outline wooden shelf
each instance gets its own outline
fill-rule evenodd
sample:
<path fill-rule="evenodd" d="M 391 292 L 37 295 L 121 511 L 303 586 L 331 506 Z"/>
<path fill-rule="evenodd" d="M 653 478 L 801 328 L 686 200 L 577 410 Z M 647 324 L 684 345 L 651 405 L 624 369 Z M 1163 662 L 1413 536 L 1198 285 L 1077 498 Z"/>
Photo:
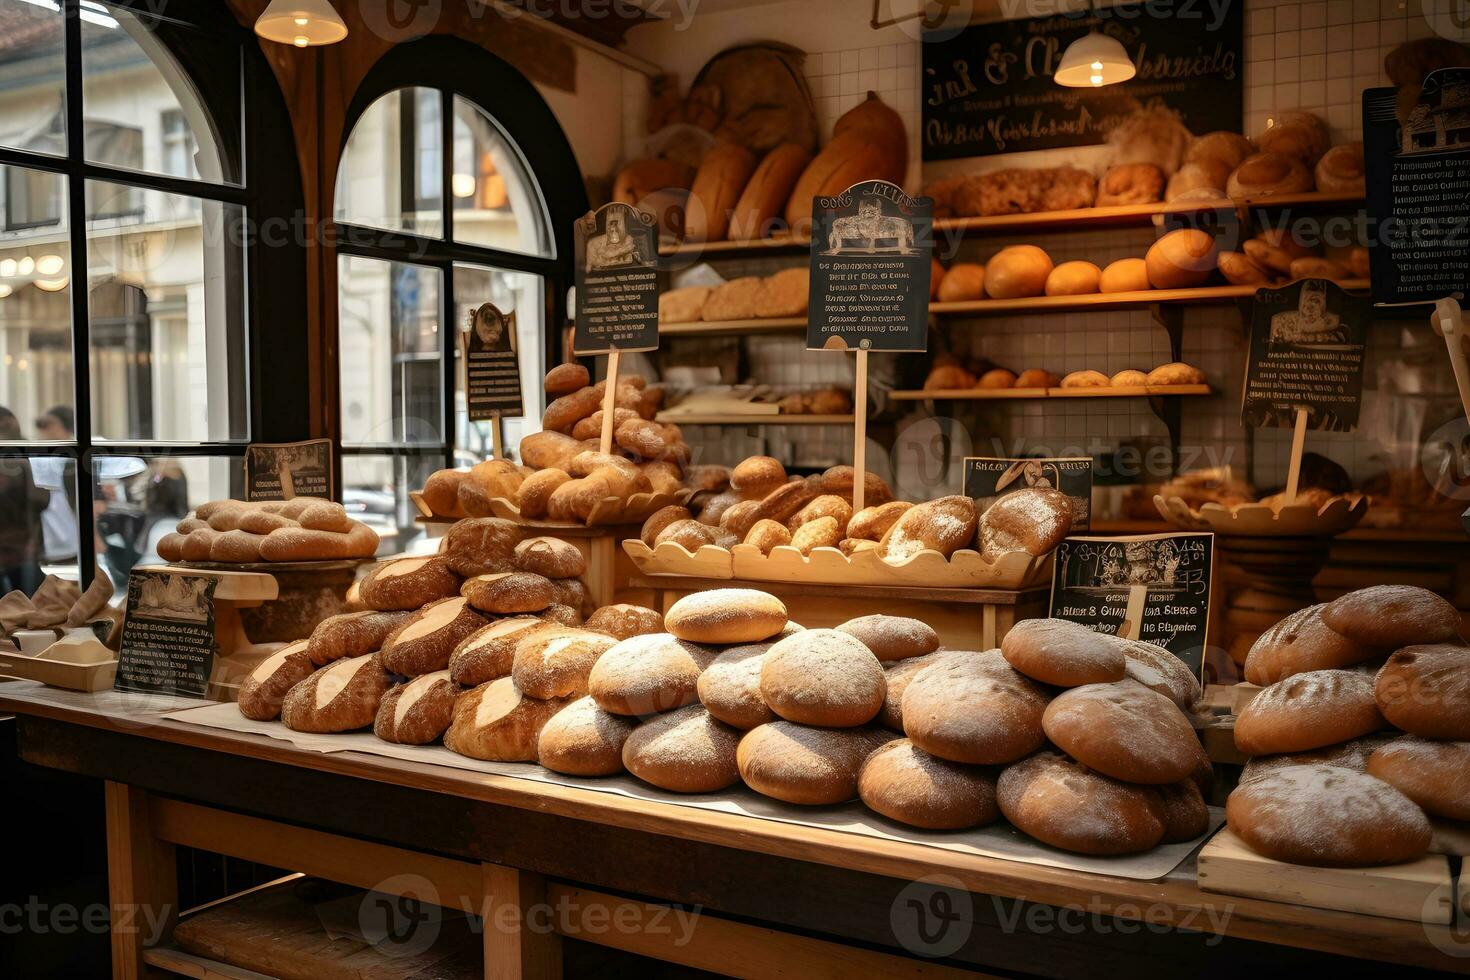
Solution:
<path fill-rule="evenodd" d="M 761 426 L 765 425 L 854 425 L 854 416 L 850 414 L 841 415 L 783 414 L 760 415 L 697 413 L 658 413 L 656 421 L 681 425 Z"/>
<path fill-rule="evenodd" d="M 1193 385 L 1102 387 L 1094 388 L 1029 388 L 918 390 L 895 390 L 888 393 L 892 401 L 912 402 L 934 400 L 973 401 L 1000 400 L 1020 400 L 1050 398 L 1129 398 L 1207 396 L 1215 393 L 1207 384 Z"/>

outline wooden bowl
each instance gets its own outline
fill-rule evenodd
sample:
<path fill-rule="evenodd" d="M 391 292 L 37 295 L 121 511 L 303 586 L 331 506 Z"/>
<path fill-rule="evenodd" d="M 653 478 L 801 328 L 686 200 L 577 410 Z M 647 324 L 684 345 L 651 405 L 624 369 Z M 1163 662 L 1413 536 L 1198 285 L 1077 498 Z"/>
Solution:
<path fill-rule="evenodd" d="M 1154 502 L 1164 519 L 1175 525 L 1189 530 L 1212 531 L 1216 534 L 1255 537 L 1333 537 L 1350 529 L 1360 522 L 1368 510 L 1369 500 L 1364 494 L 1334 496 L 1318 508 L 1309 503 L 1293 504 L 1275 508 L 1263 503 L 1244 503 L 1228 507 L 1215 503 L 1207 503 L 1197 510 L 1192 508 L 1181 498 L 1155 495 Z"/>

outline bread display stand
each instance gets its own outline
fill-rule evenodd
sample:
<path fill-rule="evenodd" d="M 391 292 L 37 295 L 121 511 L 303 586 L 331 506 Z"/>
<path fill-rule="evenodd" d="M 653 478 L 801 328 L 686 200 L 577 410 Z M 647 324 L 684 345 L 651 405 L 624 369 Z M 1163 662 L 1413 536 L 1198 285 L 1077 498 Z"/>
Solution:
<path fill-rule="evenodd" d="M 692 491 L 684 488 L 676 493 L 637 493 L 626 500 L 612 497 L 606 498 L 594 507 L 586 522 L 559 522 L 524 518 L 514 501 L 499 497 L 491 499 L 492 516 L 533 527 L 549 529 L 599 528 L 642 523 L 648 516 L 665 506 L 683 504 L 691 497 Z M 409 495 L 418 512 L 421 523 L 450 525 L 461 518 L 436 514 L 426 504 L 420 491 L 411 491 Z"/>
<path fill-rule="evenodd" d="M 1197 860 L 1199 887 L 1206 891 L 1435 925 L 1451 924 L 1457 904 L 1457 890 L 1446 855 L 1430 854 L 1411 862 L 1380 867 L 1330 868 L 1288 864 L 1256 854 L 1227 828 L 1222 828 L 1200 851 Z"/>
<path fill-rule="evenodd" d="M 51 686 L 81 692 L 94 692 L 112 689 L 119 661 L 114 656 L 112 660 L 100 663 L 81 664 L 49 659 L 45 655 L 33 656 L 0 652 L 0 676 L 35 681 Z"/>

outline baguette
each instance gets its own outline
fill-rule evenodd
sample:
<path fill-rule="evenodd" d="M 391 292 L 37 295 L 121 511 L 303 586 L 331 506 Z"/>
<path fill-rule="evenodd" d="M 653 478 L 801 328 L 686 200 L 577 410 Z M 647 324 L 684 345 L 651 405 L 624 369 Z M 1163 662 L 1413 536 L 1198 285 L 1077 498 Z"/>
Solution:
<path fill-rule="evenodd" d="M 780 224 L 786 204 L 799 178 L 811 160 L 811 153 L 799 143 L 783 143 L 767 153 L 754 172 L 734 207 L 729 226 L 729 238 L 733 240 L 752 240 L 770 236 L 776 225 Z"/>
<path fill-rule="evenodd" d="M 724 240 L 729 226 L 730 213 L 756 166 L 755 156 L 745 147 L 733 144 L 722 144 L 709 151 L 702 161 L 693 182 L 685 219 L 685 240 L 693 242 Z"/>

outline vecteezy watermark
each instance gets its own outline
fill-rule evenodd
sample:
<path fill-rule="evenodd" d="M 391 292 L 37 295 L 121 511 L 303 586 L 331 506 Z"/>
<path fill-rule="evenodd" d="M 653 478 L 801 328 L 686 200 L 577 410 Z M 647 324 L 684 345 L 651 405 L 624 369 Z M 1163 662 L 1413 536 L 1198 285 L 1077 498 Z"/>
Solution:
<path fill-rule="evenodd" d="M 125 904 L 110 907 L 102 902 L 79 906 L 67 903 L 53 904 L 44 902 L 37 896 L 31 895 L 24 904 L 14 903 L 0 904 L 0 936 L 23 935 L 57 935 L 123 933 L 139 935 L 145 945 L 152 945 L 161 940 L 174 911 L 170 905 L 156 906 Z"/>
<path fill-rule="evenodd" d="M 458 25 L 492 19 L 511 21 L 527 17 L 563 24 L 580 20 L 618 19 L 633 22 L 649 19 L 666 20 L 678 31 L 686 30 L 691 24 L 700 0 L 522 0 L 512 3 L 501 0 L 360 0 L 358 8 L 363 24 L 374 35 L 392 43 L 399 43 L 431 33 L 451 20 Z"/>
<path fill-rule="evenodd" d="M 898 893 L 890 908 L 890 924 L 895 938 L 903 948 L 916 955 L 933 958 L 951 956 L 969 940 L 974 924 L 972 895 L 958 879 L 945 875 L 932 875 L 911 882 Z"/>
<path fill-rule="evenodd" d="M 1470 42 L 1470 0 L 1420 0 L 1424 19 L 1434 33 L 1445 38 L 1461 42 Z"/>
<path fill-rule="evenodd" d="M 1463 416 L 1443 424 L 1424 440 L 1420 449 L 1420 463 L 1425 477 L 1437 495 L 1454 500 L 1470 501 L 1470 424 Z"/>
<path fill-rule="evenodd" d="M 1168 903 L 1115 903 L 1096 895 L 1085 902 L 1058 906 L 1041 904 L 996 896 L 991 899 L 997 922 L 1001 931 L 1009 934 L 1020 932 L 1036 935 L 1135 935 L 1145 933 L 1159 935 L 1180 931 L 1204 933 L 1206 947 L 1221 943 L 1233 912 L 1231 903 L 1184 908 Z"/>

